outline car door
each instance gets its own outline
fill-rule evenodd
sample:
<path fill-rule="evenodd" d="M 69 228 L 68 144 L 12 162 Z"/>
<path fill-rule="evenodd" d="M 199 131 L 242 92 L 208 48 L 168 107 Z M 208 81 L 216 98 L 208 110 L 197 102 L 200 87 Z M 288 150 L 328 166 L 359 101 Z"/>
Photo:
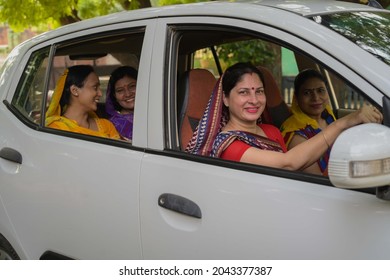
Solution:
<path fill-rule="evenodd" d="M 31 106 L 23 106 L 25 98 L 20 96 L 33 90 L 32 85 L 50 84 L 48 77 L 56 69 L 54 64 L 50 67 L 53 55 L 56 51 L 69 58 L 72 50 L 93 50 L 89 54 L 96 53 L 100 45 L 96 44 L 100 39 L 103 45 L 122 41 L 129 36 L 143 35 L 144 39 L 139 42 L 141 47 L 145 41 L 148 46 L 153 29 L 153 22 L 144 21 L 111 25 L 109 29 L 105 27 L 76 30 L 48 40 L 28 49 L 26 53 L 20 52 L 21 59 L 14 62 L 15 66 L 6 74 L 14 80 L 10 84 L 7 98 L 1 103 L 0 116 L 1 122 L 0 149 L 3 153 L 0 159 L 0 197 L 5 209 L 1 209 L 2 217 L 7 216 L 9 223 L 1 222 L 3 233 L 10 241 L 21 258 L 33 259 L 60 258 L 91 259 L 142 259 L 140 228 L 139 223 L 139 175 L 143 151 L 145 128 L 142 119 L 142 112 L 146 111 L 145 104 L 136 101 L 140 115 L 140 121 L 135 130 L 133 144 L 123 141 L 79 135 L 43 127 L 41 121 L 34 122 Z M 145 47 L 140 54 L 140 59 L 138 67 L 140 73 L 148 73 L 150 62 L 150 47 Z M 140 94 L 147 95 L 148 90 L 147 75 L 139 74 L 138 87 Z M 20 161 L 4 156 L 6 149 L 12 155 L 20 155 Z M 118 31 L 123 40 L 118 41 Z M 42 77 L 30 77 L 44 73 Z M 69 46 L 61 49 L 62 45 Z"/>
<path fill-rule="evenodd" d="M 165 116 L 162 127 L 148 131 L 149 147 L 142 162 L 140 178 L 140 200 L 141 228 L 143 239 L 143 253 L 145 258 L 178 259 L 374 259 L 389 257 L 390 242 L 387 237 L 390 233 L 389 221 L 390 203 L 376 199 L 374 194 L 334 188 L 328 178 L 260 166 L 256 166 L 190 155 L 178 150 L 175 144 L 176 139 L 175 114 L 169 98 L 174 98 L 176 78 L 175 65 L 179 65 L 176 55 L 179 43 L 175 41 L 175 30 L 187 25 L 189 30 L 208 30 L 215 27 L 216 32 L 238 28 L 243 34 L 260 32 L 264 37 L 280 43 L 282 37 L 285 46 L 291 46 L 330 67 L 370 94 L 370 99 L 381 105 L 380 92 L 341 62 L 308 41 L 273 27 L 259 24 L 230 18 L 193 17 L 184 19 L 171 18 L 159 19 L 155 42 L 170 47 L 169 51 L 154 47 L 153 55 L 152 80 L 150 95 L 155 102 L 149 104 L 148 122 L 161 123 L 161 116 Z M 210 24 L 198 25 L 197 21 Z M 165 101 L 161 92 L 165 92 Z M 165 104 L 165 109 L 159 104 Z"/>

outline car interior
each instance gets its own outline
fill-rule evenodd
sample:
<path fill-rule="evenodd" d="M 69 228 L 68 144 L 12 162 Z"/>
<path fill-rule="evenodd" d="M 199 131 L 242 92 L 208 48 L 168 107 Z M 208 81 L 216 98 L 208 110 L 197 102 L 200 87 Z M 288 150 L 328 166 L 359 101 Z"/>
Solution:
<path fill-rule="evenodd" d="M 308 68 L 318 69 L 328 80 L 330 101 L 336 117 L 341 117 L 357 109 L 366 101 L 360 93 L 345 81 L 313 58 L 292 49 L 288 49 L 279 42 L 266 38 L 261 38 L 253 34 L 244 34 L 239 30 L 227 30 L 218 28 L 202 30 L 180 28 L 173 31 L 177 44 L 171 48 L 177 49 L 177 58 L 175 62 L 177 74 L 177 111 L 179 142 L 177 148 L 183 150 L 186 146 L 201 117 L 215 83 L 211 77 L 213 73 L 216 81 L 227 67 L 239 61 L 252 61 L 264 74 L 267 100 L 267 107 L 262 116 L 262 121 L 279 127 L 291 114 L 290 110 L 293 94 L 293 79 L 302 70 Z M 240 48 L 256 48 L 256 44 L 261 46 L 259 53 L 249 56 L 242 55 L 239 51 Z M 292 55 L 292 59 L 286 61 L 281 55 L 282 51 L 287 49 Z M 289 67 L 293 66 L 296 70 L 294 74 L 283 74 L 283 67 Z M 232 60 L 227 60 L 223 55 L 223 49 L 229 49 Z M 205 56 L 207 63 L 201 63 Z M 267 59 L 257 59 L 267 55 Z M 204 82 L 199 83 L 200 79 Z"/>

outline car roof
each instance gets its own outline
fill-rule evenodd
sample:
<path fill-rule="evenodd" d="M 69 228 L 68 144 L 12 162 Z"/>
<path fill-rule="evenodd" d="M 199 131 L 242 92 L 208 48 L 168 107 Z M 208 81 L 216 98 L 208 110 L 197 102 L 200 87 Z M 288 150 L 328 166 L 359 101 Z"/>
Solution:
<path fill-rule="evenodd" d="M 305 17 L 323 14 L 339 12 L 356 11 L 365 11 L 375 9 L 375 8 L 365 5 L 349 2 L 338 0 L 264 0 L 250 1 L 240 0 L 236 2 L 241 2 L 250 3 L 254 5 L 258 5 L 270 7 L 287 11 L 298 14 Z"/>

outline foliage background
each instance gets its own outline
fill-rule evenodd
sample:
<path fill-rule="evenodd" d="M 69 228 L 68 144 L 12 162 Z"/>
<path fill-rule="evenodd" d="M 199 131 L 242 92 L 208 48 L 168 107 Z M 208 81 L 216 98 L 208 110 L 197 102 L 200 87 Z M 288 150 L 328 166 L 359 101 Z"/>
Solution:
<path fill-rule="evenodd" d="M 52 0 L 0 0 L 0 21 L 6 24 L 15 32 L 20 32 L 28 28 L 33 28 L 40 32 L 55 28 L 64 25 L 82 20 L 112 13 L 125 10 L 130 10 L 155 6 L 189 3 L 194 2 L 205 2 L 208 0 L 68 0 L 64 1 Z M 384 7 L 390 6 L 390 0 L 377 0 Z M 343 0 L 350 2 L 366 2 L 370 0 Z"/>

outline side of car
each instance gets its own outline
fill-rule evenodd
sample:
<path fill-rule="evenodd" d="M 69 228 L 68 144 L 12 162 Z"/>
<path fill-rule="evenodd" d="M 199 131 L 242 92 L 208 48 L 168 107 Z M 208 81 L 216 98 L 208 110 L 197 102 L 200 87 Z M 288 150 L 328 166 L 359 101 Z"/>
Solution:
<path fill-rule="evenodd" d="M 143 148 L 112 140 L 85 136 L 46 128 L 44 124 L 44 115 L 57 80 L 67 66 L 75 64 L 92 64 L 100 75 L 102 84 L 115 65 L 134 63 L 135 58 L 150 57 L 151 48 L 142 48 L 142 43 L 151 44 L 147 40 L 152 37 L 145 29 L 150 23 L 153 29 L 154 21 L 141 21 L 115 25 L 114 31 L 107 32 L 107 27 L 91 28 L 60 36 L 33 46 L 20 54 L 24 57 L 19 60 L 13 69 L 13 78 L 8 95 L 1 111 L 2 125 L 2 144 L 22 156 L 22 162 L 18 163 L 8 160 L 1 159 L 2 173 L 1 199 L 3 207 L 2 214 L 7 213 L 0 221 L 3 236 L 9 241 L 21 258 L 43 259 L 48 258 L 106 259 L 142 259 L 139 212 L 139 175 L 143 154 Z M 139 84 L 147 96 L 148 78 L 144 74 L 140 74 Z M 138 65 L 141 73 L 149 73 L 150 62 L 146 59 Z M 132 41 L 131 50 L 126 45 L 126 39 Z M 143 130 L 136 136 L 142 139 Z M 109 55 L 112 59 L 100 59 Z M 99 43 L 104 47 L 99 50 Z M 102 55 L 101 49 L 106 51 Z M 116 47 L 111 49 L 113 43 Z"/>
<path fill-rule="evenodd" d="M 386 248 L 389 244 L 382 238 L 383 242 L 367 241 L 365 228 L 374 228 L 379 235 L 390 230 L 385 226 L 386 217 L 375 213 L 379 208 L 386 213 L 390 210 L 389 205 L 378 200 L 374 195 L 365 193 L 333 188 L 327 178 L 298 173 L 195 157 L 181 154 L 176 152 L 175 138 L 169 138 L 169 131 L 176 131 L 178 125 L 174 122 L 168 122 L 168 135 L 158 130 L 153 138 L 168 139 L 168 146 L 164 153 L 147 150 L 149 156 L 144 159 L 141 177 L 141 213 L 144 253 L 146 258 L 195 258 L 202 256 L 213 258 L 381 258 L 386 256 Z M 176 82 L 175 65 L 183 65 L 180 61 L 180 43 L 185 44 L 186 33 L 191 39 L 193 30 L 198 30 L 204 33 L 204 37 L 215 38 L 224 31 L 248 35 L 251 39 L 258 38 L 279 44 L 311 59 L 312 64 L 332 72 L 360 93 L 366 92 L 372 95 L 364 97 L 375 104 L 381 104 L 380 93 L 361 77 L 349 69 L 339 60 L 309 41 L 285 32 L 279 28 L 231 18 L 213 19 L 213 24 L 197 24 L 196 22 L 212 22 L 208 17 L 182 20 L 175 18 L 160 19 L 158 25 L 161 31 L 156 34 L 164 34 L 165 27 L 169 27 L 168 37 L 160 37 L 159 42 L 166 42 L 170 48 L 166 63 L 170 72 L 165 90 L 168 100 L 174 103 L 175 97 L 171 95 Z M 201 220 L 193 217 L 184 217 L 160 207 L 156 202 L 163 193 L 174 194 L 196 203 L 203 213 Z M 155 178 L 146 174 L 164 174 L 166 179 L 155 184 Z M 165 111 L 168 120 L 175 120 L 174 110 Z M 152 233 L 159 231 L 158 237 Z"/>
<path fill-rule="evenodd" d="M 307 35 L 300 29 L 295 33 L 286 27 L 285 22 L 293 22 L 298 26 L 309 24 L 316 30 L 314 22 L 276 10 L 258 8 L 245 19 L 237 18 L 236 10 L 228 10 L 222 17 L 218 5 L 211 7 L 204 17 L 183 9 L 183 16 L 166 15 L 156 18 L 151 14 L 148 19 L 130 21 L 126 20 L 58 35 L 19 51 L 21 56 L 7 67 L 13 81 L 4 82 L 0 88 L 7 92 L 0 109 L 1 127 L 0 143 L 11 150 L 12 155 L 20 155 L 21 162 L 0 159 L 2 179 L 0 191 L 0 232 L 21 258 L 134 259 L 330 259 L 388 258 L 390 250 L 388 220 L 390 205 L 369 193 L 334 188 L 327 177 L 317 176 L 190 155 L 183 152 L 180 131 L 180 115 L 184 91 L 179 87 L 183 73 L 196 67 L 195 53 L 209 47 L 217 49 L 227 43 L 244 44 L 255 41 L 287 49 L 294 53 L 299 68 L 309 65 L 338 78 L 339 82 L 352 89 L 372 104 L 381 107 L 383 94 L 359 67 L 340 54 L 337 46 L 332 46 L 328 40 L 337 40 L 352 49 L 354 45 L 339 37 L 331 39 L 323 28 Z M 43 117 L 57 78 L 66 66 L 83 63 L 94 64 L 102 82 L 106 81 L 110 71 L 118 65 L 133 65 L 139 70 L 134 121 L 134 138 L 132 143 L 86 136 L 45 128 Z M 356 47 L 359 56 L 374 64 L 374 58 Z M 262 23 L 257 17 L 262 14 Z"/>

